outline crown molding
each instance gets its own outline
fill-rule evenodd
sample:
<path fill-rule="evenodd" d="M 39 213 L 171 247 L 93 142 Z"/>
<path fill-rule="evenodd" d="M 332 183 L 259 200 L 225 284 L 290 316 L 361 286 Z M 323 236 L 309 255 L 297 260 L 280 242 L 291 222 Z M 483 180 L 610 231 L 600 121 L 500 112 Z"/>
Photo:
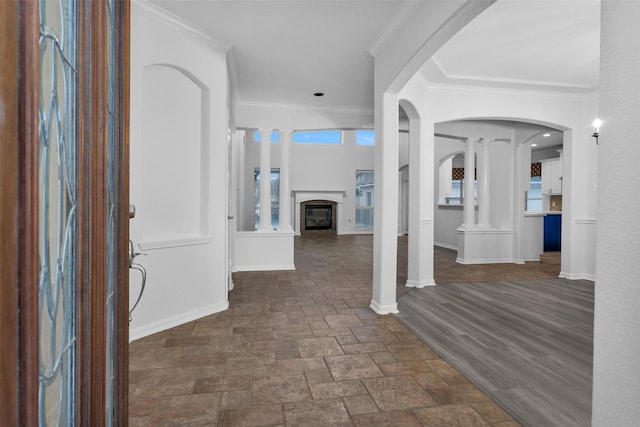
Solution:
<path fill-rule="evenodd" d="M 420 1 L 416 0 L 407 0 L 403 4 L 390 20 L 382 32 L 372 43 L 367 49 L 367 51 L 374 59 L 382 50 L 386 46 L 390 40 L 407 21 L 412 14 L 418 7 L 420 5 Z"/>
<path fill-rule="evenodd" d="M 214 39 L 205 33 L 202 29 L 164 9 L 154 4 L 147 0 L 136 0 L 131 1 L 132 9 L 138 11 L 151 18 L 168 25 L 184 34 L 197 40 L 211 47 L 224 52 L 228 52 L 231 46 Z"/>
<path fill-rule="evenodd" d="M 434 55 L 428 63 L 430 68 L 423 67 L 421 74 L 429 83 L 432 87 L 444 86 L 467 87 L 481 87 L 494 89 L 517 90 L 536 91 L 556 93 L 560 92 L 566 93 L 586 95 L 594 93 L 598 91 L 599 87 L 566 82 L 555 82 L 521 79 L 501 78 L 497 78 L 482 76 L 448 73 Z"/>
<path fill-rule="evenodd" d="M 473 92 L 520 94 L 529 95 L 533 93 L 542 94 L 546 94 L 550 96 L 561 96 L 563 97 L 570 96 L 578 98 L 587 98 L 598 94 L 598 88 L 591 91 L 582 91 L 568 90 L 567 88 L 531 86 L 527 87 L 521 85 L 491 84 L 474 81 L 466 81 L 440 82 L 428 81 L 426 87 L 430 89 L 445 90 L 463 90 Z"/>

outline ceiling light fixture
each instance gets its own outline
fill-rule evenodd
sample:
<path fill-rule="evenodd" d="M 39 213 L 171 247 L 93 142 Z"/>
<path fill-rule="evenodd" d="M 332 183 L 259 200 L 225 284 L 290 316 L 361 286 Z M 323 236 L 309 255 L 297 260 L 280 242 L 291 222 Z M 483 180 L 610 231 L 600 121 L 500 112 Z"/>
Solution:
<path fill-rule="evenodd" d="M 595 129 L 595 131 L 592 135 L 592 137 L 594 137 L 596 141 L 596 144 L 599 145 L 598 141 L 599 133 L 599 127 L 601 126 L 602 122 L 599 118 L 596 118 L 592 124 L 592 125 Z"/>
<path fill-rule="evenodd" d="M 321 97 L 325 95 L 324 94 L 323 92 L 317 92 L 313 94 L 313 95 L 317 97 Z"/>
<path fill-rule="evenodd" d="M 545 133 L 541 136 L 545 137 L 549 137 L 552 135 L 549 133 Z"/>
<path fill-rule="evenodd" d="M 530 147 L 535 147 L 539 144 L 534 143 L 530 145 L 532 146 Z"/>

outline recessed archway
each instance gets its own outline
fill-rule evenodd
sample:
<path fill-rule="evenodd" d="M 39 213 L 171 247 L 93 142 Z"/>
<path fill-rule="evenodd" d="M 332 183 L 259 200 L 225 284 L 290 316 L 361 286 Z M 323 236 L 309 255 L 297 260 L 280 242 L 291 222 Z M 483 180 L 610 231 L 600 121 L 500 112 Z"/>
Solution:
<path fill-rule="evenodd" d="M 538 261 L 544 251 L 545 227 L 548 217 L 560 218 L 563 197 L 570 197 L 570 185 L 563 189 L 559 186 L 551 191 L 545 190 L 540 194 L 540 178 L 531 179 L 531 164 L 539 162 L 554 163 L 560 171 L 562 167 L 562 147 L 565 127 L 558 125 L 531 120 L 482 117 L 447 121 L 436 124 L 436 169 L 445 162 L 449 170 L 449 178 L 453 183 L 454 174 L 463 164 L 454 166 L 447 161 L 464 150 L 464 141 L 470 139 L 492 141 L 485 151 L 492 160 L 489 174 L 492 188 L 490 200 L 492 228 L 497 230 L 498 238 L 482 245 L 502 245 L 502 250 L 493 254 L 483 251 L 486 258 L 478 258 L 467 255 L 463 263 L 523 263 L 527 261 Z M 460 194 L 443 194 L 447 185 L 442 183 L 447 174 L 440 170 L 433 175 L 436 182 L 437 201 L 434 206 L 435 212 L 434 219 L 436 231 L 434 242 L 436 246 L 459 250 L 460 241 L 457 228 L 462 222 L 462 207 L 459 201 Z M 539 207 L 535 208 L 532 203 L 526 204 L 532 195 L 532 181 L 537 181 Z M 558 226 L 557 234 L 559 243 L 561 234 Z M 478 153 L 478 161 L 486 154 Z"/>

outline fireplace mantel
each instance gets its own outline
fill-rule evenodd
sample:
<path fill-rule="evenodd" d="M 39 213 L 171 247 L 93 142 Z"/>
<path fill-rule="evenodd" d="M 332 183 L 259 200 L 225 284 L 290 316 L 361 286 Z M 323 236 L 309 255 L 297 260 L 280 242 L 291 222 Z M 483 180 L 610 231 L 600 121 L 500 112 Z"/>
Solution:
<path fill-rule="evenodd" d="M 336 233 L 341 235 L 343 231 L 342 216 L 343 200 L 346 196 L 346 190 L 293 190 L 292 193 L 294 197 L 295 205 L 295 217 L 294 230 L 296 235 L 300 235 L 301 226 L 300 207 L 301 203 L 314 200 L 324 200 L 334 202 L 336 203 Z"/>

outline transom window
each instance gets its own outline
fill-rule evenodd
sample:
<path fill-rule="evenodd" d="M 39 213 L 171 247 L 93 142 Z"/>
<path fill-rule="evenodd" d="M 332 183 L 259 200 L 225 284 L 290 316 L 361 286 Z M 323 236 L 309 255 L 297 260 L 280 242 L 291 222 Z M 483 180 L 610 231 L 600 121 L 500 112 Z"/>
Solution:
<path fill-rule="evenodd" d="M 300 144 L 313 144 L 336 145 L 342 144 L 342 130 L 316 130 L 314 131 L 299 131 L 293 132 L 293 142 Z"/>
<path fill-rule="evenodd" d="M 362 129 L 360 130 L 356 130 L 355 135 L 356 133 L 356 145 L 362 145 L 371 146 L 375 145 L 375 137 L 374 130 L 368 129 Z"/>
<path fill-rule="evenodd" d="M 275 130 L 271 132 L 270 139 L 272 143 L 276 142 L 280 142 L 280 135 L 279 131 Z M 258 131 L 254 131 L 254 141 L 257 142 L 261 142 L 261 133 Z"/>

